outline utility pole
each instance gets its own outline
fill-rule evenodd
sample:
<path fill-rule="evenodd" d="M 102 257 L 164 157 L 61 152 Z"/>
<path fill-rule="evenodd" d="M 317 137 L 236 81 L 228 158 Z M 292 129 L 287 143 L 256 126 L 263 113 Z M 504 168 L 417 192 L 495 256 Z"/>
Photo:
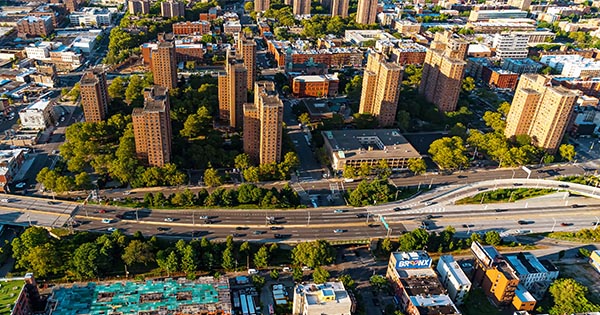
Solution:
<path fill-rule="evenodd" d="M 428 189 L 431 189 L 432 188 L 433 180 L 434 179 L 432 176 Z"/>
<path fill-rule="evenodd" d="M 551 232 L 555 232 L 554 231 L 556 224 L 556 220 L 554 217 L 553 220 L 554 221 L 551 231 Z"/>

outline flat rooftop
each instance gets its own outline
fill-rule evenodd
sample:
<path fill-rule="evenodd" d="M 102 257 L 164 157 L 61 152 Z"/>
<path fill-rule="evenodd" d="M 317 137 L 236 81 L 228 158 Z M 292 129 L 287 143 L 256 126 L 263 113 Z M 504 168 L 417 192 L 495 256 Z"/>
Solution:
<path fill-rule="evenodd" d="M 516 254 L 508 254 L 504 255 L 505 258 L 518 275 L 525 275 L 535 273 L 547 273 L 548 271 L 534 255 L 530 253 L 518 253 Z"/>
<path fill-rule="evenodd" d="M 456 314 L 460 314 L 456 307 L 448 295 L 443 294 L 441 295 L 413 296 L 410 296 L 410 299 L 413 305 L 417 307 L 421 315 Z"/>
<path fill-rule="evenodd" d="M 336 76 L 328 74 L 324 75 L 306 75 L 298 76 L 293 79 L 294 81 L 305 82 L 317 82 L 334 81 L 338 81 L 340 80 Z"/>
<path fill-rule="evenodd" d="M 441 256 L 440 257 L 440 262 L 437 263 L 439 263 L 443 262 L 448 266 L 451 273 L 456 280 L 461 284 L 471 284 L 471 283 L 463 271 L 458 264 L 451 255 L 443 255 Z"/>
<path fill-rule="evenodd" d="M 436 275 L 431 277 L 422 277 L 400 278 L 400 280 L 408 296 L 431 295 L 439 295 L 446 294 L 446 292 Z"/>
<path fill-rule="evenodd" d="M 304 304 L 303 308 L 310 314 L 344 314 L 349 315 L 352 305 L 352 299 L 341 282 L 327 282 L 323 284 L 317 284 L 311 283 L 302 285 L 302 284 L 297 285 L 294 291 L 294 301 L 299 296 L 304 296 Z M 301 304 L 294 307 L 300 308 Z"/>
<path fill-rule="evenodd" d="M 14 280 L 12 281 L 0 282 L 0 315 L 7 315 L 11 314 L 12 308 L 16 299 L 17 299 L 25 283 L 24 280 Z"/>
<path fill-rule="evenodd" d="M 33 103 L 28 106 L 23 110 L 20 111 L 44 111 L 51 103 L 51 101 L 49 100 L 38 100 L 37 102 Z"/>
<path fill-rule="evenodd" d="M 195 281 L 168 279 L 164 281 L 129 282 L 95 283 L 91 282 L 84 286 L 76 285 L 69 287 L 59 287 L 53 290 L 50 300 L 56 303 L 50 315 L 61 315 L 86 314 L 92 315 L 111 314 L 140 314 L 147 312 L 161 310 L 167 310 L 171 312 L 164 314 L 179 313 L 199 313 L 212 312 L 226 314 L 231 314 L 231 306 L 228 279 L 222 278 L 215 280 L 211 277 L 203 277 Z"/>
<path fill-rule="evenodd" d="M 322 132 L 324 139 L 335 153 L 344 155 L 339 158 L 359 158 L 376 158 L 396 157 L 413 158 L 417 158 L 422 157 L 417 151 L 405 138 L 398 129 L 364 129 L 360 130 L 335 130 Z"/>

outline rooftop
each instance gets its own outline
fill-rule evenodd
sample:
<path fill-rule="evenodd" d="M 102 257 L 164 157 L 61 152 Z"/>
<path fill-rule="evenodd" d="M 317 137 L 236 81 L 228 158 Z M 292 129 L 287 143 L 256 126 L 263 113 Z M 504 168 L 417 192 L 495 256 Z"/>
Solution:
<path fill-rule="evenodd" d="M 51 100 L 41 99 L 43 100 L 38 100 L 38 101 L 29 105 L 24 109 L 20 111 L 44 111 L 52 102 Z"/>
<path fill-rule="evenodd" d="M 24 280 L 14 280 L 12 281 L 0 282 L 0 315 L 7 315 L 11 314 L 13 304 L 18 297 L 25 283 Z"/>
<path fill-rule="evenodd" d="M 529 253 L 519 253 L 517 254 L 508 254 L 504 255 L 505 258 L 516 272 L 518 276 L 534 273 L 547 273 L 548 271 L 533 254 Z"/>
<path fill-rule="evenodd" d="M 436 314 L 460 314 L 456 307 L 448 295 L 442 294 L 443 295 L 410 296 L 411 303 L 417 307 L 421 315 Z"/>
<path fill-rule="evenodd" d="M 361 130 L 335 130 L 322 132 L 326 142 L 330 146 L 334 153 L 338 154 L 341 158 L 357 158 L 360 154 L 360 158 L 382 158 L 392 156 L 400 156 L 408 158 L 417 158 L 421 156 L 411 144 L 400 133 L 398 129 L 365 129 Z"/>
<path fill-rule="evenodd" d="M 449 267 L 450 268 L 448 268 L 453 277 L 461 284 L 469 284 L 471 283 L 463 271 L 458 264 L 451 255 L 442 255 L 438 263 L 442 263 L 442 262 Z"/>
<path fill-rule="evenodd" d="M 437 276 L 429 276 L 427 277 L 420 277 L 400 278 L 401 283 L 409 297 L 423 295 L 437 295 L 446 294 L 445 290 L 439 280 Z"/>
<path fill-rule="evenodd" d="M 212 277 L 204 277 L 194 281 L 168 279 L 164 281 L 128 282 L 96 283 L 91 282 L 84 286 L 75 285 L 71 287 L 59 287 L 53 290 L 51 300 L 57 302 L 51 315 L 64 315 L 81 314 L 98 315 L 118 312 L 122 314 L 141 314 L 145 311 L 155 311 L 159 309 L 163 309 L 185 313 L 213 312 L 231 314 L 231 305 L 228 281 L 225 277 L 215 281 Z"/>
<path fill-rule="evenodd" d="M 335 81 L 339 81 L 338 77 L 335 75 L 325 74 L 327 75 L 306 75 L 298 76 L 293 79 L 294 81 L 307 82 L 314 82 Z"/>
<path fill-rule="evenodd" d="M 522 302 L 534 302 L 536 301 L 534 297 L 521 285 L 518 285 L 516 290 L 515 291 L 515 296 L 519 298 Z"/>
<path fill-rule="evenodd" d="M 294 291 L 294 296 L 305 296 L 303 308 L 307 311 L 308 314 L 322 314 L 325 312 L 328 314 L 349 314 L 352 304 L 352 300 L 341 282 L 327 282 L 323 284 L 317 284 L 311 283 L 303 285 L 301 284 L 297 285 Z"/>

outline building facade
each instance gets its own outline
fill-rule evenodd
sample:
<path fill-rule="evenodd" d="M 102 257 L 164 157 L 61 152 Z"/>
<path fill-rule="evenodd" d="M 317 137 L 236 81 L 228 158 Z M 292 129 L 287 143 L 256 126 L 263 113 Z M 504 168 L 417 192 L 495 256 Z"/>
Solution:
<path fill-rule="evenodd" d="M 171 162 L 171 143 L 172 135 L 170 113 L 170 107 L 168 89 L 161 86 L 156 85 L 144 90 L 144 108 L 134 108 L 132 115 L 133 128 L 135 141 L 136 153 L 137 157 L 145 164 L 151 166 L 161 167 Z"/>
<path fill-rule="evenodd" d="M 257 12 L 263 12 L 269 9 L 270 7 L 270 0 L 258 0 L 254 1 L 254 11 Z"/>
<path fill-rule="evenodd" d="M 53 100 L 40 100 L 38 102 L 32 103 L 25 108 L 19 111 L 19 116 L 21 124 L 24 129 L 32 129 L 43 130 L 54 123 L 53 108 L 56 104 Z"/>
<path fill-rule="evenodd" d="M 181 2 L 170 0 L 166 1 L 161 2 L 161 16 L 166 17 L 164 18 L 183 17 L 185 14 L 185 5 Z"/>
<path fill-rule="evenodd" d="M 261 164 L 276 163 L 281 162 L 281 152 L 283 128 L 283 103 L 276 91 L 274 83 L 269 81 L 257 81 L 255 85 L 254 103 L 247 103 L 243 105 L 243 138 L 244 152 L 248 154 L 253 162 Z"/>
<path fill-rule="evenodd" d="M 172 24 L 173 35 L 200 35 L 209 34 L 211 31 L 210 26 L 211 26 L 210 22 L 204 21 L 195 21 L 193 22 L 188 21 L 184 22 L 180 22 Z"/>
<path fill-rule="evenodd" d="M 359 113 L 368 113 L 373 115 L 378 121 L 380 126 L 389 126 L 394 123 L 401 85 L 403 69 L 397 64 L 386 61 L 386 56 L 380 53 L 371 52 L 368 57 L 367 66 L 364 73 L 359 111 Z"/>
<path fill-rule="evenodd" d="M 150 2 L 147 0 L 128 0 L 128 10 L 129 14 L 133 15 L 137 15 L 141 14 L 143 15 L 150 14 Z"/>
<path fill-rule="evenodd" d="M 319 315 L 324 314 L 347 315 L 352 314 L 355 308 L 355 302 L 352 294 L 347 291 L 341 282 L 328 282 L 321 284 L 310 283 L 304 284 L 298 284 L 294 289 L 292 315 Z"/>
<path fill-rule="evenodd" d="M 551 86 L 551 78 L 542 75 L 532 74 L 527 74 L 521 76 L 506 122 L 505 136 L 509 138 L 519 135 L 527 135 L 531 137 L 533 144 L 552 154 L 557 151 L 570 120 L 577 97 L 577 93 L 561 86 Z"/>
<path fill-rule="evenodd" d="M 103 121 L 106 117 L 108 110 L 109 98 L 107 88 L 108 90 L 105 73 L 101 67 L 97 67 L 90 71 L 84 73 L 80 82 L 80 86 L 81 102 L 84 113 L 85 120 L 88 122 L 96 122 Z"/>
<path fill-rule="evenodd" d="M 419 89 L 419 93 L 424 96 L 430 102 L 435 104 L 441 112 L 447 112 L 456 110 L 466 63 L 464 60 L 466 56 L 468 47 L 468 43 L 461 39 L 455 38 L 450 32 L 437 32 L 435 38 L 427 52 L 423 69 L 421 83 Z"/>
<path fill-rule="evenodd" d="M 372 24 L 376 23 L 377 11 L 377 0 L 359 0 L 358 3 L 356 18 L 356 22 L 359 24 Z"/>
<path fill-rule="evenodd" d="M 170 89 L 177 88 L 177 70 L 175 46 L 173 41 L 169 40 L 158 41 L 156 50 L 152 52 L 152 67 L 155 84 Z"/>
<path fill-rule="evenodd" d="M 331 15 L 332 17 L 339 16 L 343 18 L 344 18 L 348 17 L 349 5 L 349 0 L 331 0 Z"/>
<path fill-rule="evenodd" d="M 112 21 L 112 13 L 109 9 L 103 8 L 90 7 L 86 7 L 80 11 L 72 12 L 69 16 L 70 21 L 72 25 L 77 26 L 94 27 L 105 26 L 109 26 Z"/>
<path fill-rule="evenodd" d="M 239 59 L 243 60 L 243 64 L 246 69 L 247 73 L 247 83 L 246 85 L 248 89 L 251 89 L 254 85 L 256 78 L 256 42 L 251 38 L 247 39 L 241 31 L 238 36 L 238 41 L 237 54 Z"/>
<path fill-rule="evenodd" d="M 528 45 L 529 37 L 526 35 L 514 33 L 501 33 L 494 36 L 494 40 L 492 45 L 495 50 L 496 56 L 502 59 L 507 58 L 518 59 L 522 59 L 527 58 L 528 54 Z"/>
<path fill-rule="evenodd" d="M 12 183 L 13 180 L 19 171 L 25 159 L 25 149 L 13 149 L 9 150 L 0 150 L 0 191 L 4 193 L 9 193 L 8 185 Z"/>
<path fill-rule="evenodd" d="M 310 15 L 311 4 L 310 0 L 293 0 L 293 6 L 292 4 L 293 10 L 293 14 L 296 15 Z"/>
<path fill-rule="evenodd" d="M 240 60 L 237 60 L 227 51 L 227 58 L 224 72 L 219 73 L 218 78 L 219 102 L 219 117 L 221 121 L 228 122 L 230 127 L 239 129 L 243 127 L 243 107 L 247 100 L 247 92 L 248 72 L 243 64 Z"/>
<path fill-rule="evenodd" d="M 466 297 L 471 288 L 471 283 L 461 268 L 451 255 L 441 255 L 439 261 L 438 260 L 437 271 L 439 273 L 441 282 L 448 291 L 448 294 L 455 304 L 462 305 Z"/>
<path fill-rule="evenodd" d="M 36 37 L 46 37 L 50 35 L 53 31 L 54 27 L 52 23 L 52 18 L 49 16 L 28 16 L 21 19 L 17 22 L 17 35 L 20 37 L 25 38 L 29 36 Z"/>
<path fill-rule="evenodd" d="M 325 75 L 308 75 L 295 77 L 292 81 L 292 92 L 295 97 L 330 97 L 337 96 L 339 85 L 339 80 L 336 75 L 331 75 L 327 74 Z"/>

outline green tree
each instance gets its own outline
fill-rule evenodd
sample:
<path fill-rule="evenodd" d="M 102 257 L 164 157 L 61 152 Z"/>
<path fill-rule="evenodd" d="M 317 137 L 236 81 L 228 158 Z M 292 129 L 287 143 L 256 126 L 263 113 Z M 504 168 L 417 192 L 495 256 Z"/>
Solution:
<path fill-rule="evenodd" d="M 369 281 L 371 285 L 372 286 L 376 287 L 379 290 L 381 290 L 387 287 L 388 286 L 388 282 L 386 278 L 380 275 L 374 275 L 370 277 Z"/>
<path fill-rule="evenodd" d="M 330 276 L 329 272 L 323 268 L 319 266 L 320 267 L 316 267 L 312 275 L 313 277 L 313 281 L 318 284 L 320 284 L 324 283 L 328 281 Z"/>
<path fill-rule="evenodd" d="M 342 176 L 345 178 L 349 179 L 353 179 L 357 177 L 357 173 L 355 168 L 353 166 L 349 165 L 345 165 L 344 167 Z"/>
<path fill-rule="evenodd" d="M 122 77 L 118 76 L 113 79 L 113 80 L 108 88 L 108 94 L 111 99 L 116 99 L 123 100 L 125 97 L 125 95 L 127 80 Z"/>
<path fill-rule="evenodd" d="M 217 187 L 222 185 L 223 183 L 221 176 L 218 174 L 217 170 L 216 170 L 212 168 L 209 168 L 205 170 L 204 175 L 204 182 L 207 186 L 212 187 Z"/>
<path fill-rule="evenodd" d="M 300 266 L 305 265 L 314 268 L 318 266 L 329 264 L 333 263 L 335 255 L 335 250 L 326 240 L 319 240 L 311 242 L 302 242 L 292 249 L 292 260 L 295 266 Z"/>
<path fill-rule="evenodd" d="M 245 153 L 241 153 L 236 156 L 234 160 L 234 164 L 235 168 L 240 169 L 241 171 L 245 170 L 250 167 L 251 163 L 250 164 L 250 159 L 249 155 Z"/>
<path fill-rule="evenodd" d="M 301 282 L 303 277 L 303 272 L 301 268 L 297 267 L 298 268 L 293 268 L 292 272 L 292 276 L 295 282 Z"/>
<path fill-rule="evenodd" d="M 463 79 L 461 87 L 463 91 L 468 93 L 474 90 L 475 88 L 475 81 L 472 77 L 468 76 Z"/>
<path fill-rule="evenodd" d="M 121 257 L 126 265 L 130 267 L 134 265 L 139 264 L 146 266 L 151 263 L 155 261 L 154 253 L 152 247 L 148 243 L 138 240 L 132 240 L 125 248 Z"/>
<path fill-rule="evenodd" d="M 246 181 L 251 182 L 255 182 L 253 183 L 259 182 L 260 178 L 259 169 L 258 167 L 249 167 L 243 171 L 243 175 Z"/>
<path fill-rule="evenodd" d="M 498 112 L 485 111 L 483 118 L 485 122 L 486 125 L 492 128 L 495 132 L 499 133 L 503 133 L 506 126 L 506 122 L 503 118 L 502 114 Z"/>
<path fill-rule="evenodd" d="M 233 251 L 230 247 L 226 247 L 222 254 L 222 262 L 221 267 L 225 269 L 227 271 L 232 271 L 235 267 L 235 260 L 233 256 Z"/>
<path fill-rule="evenodd" d="M 73 190 L 75 186 L 75 182 L 73 178 L 69 176 L 61 176 L 56 179 L 56 185 L 54 189 L 55 193 L 60 193 L 67 192 Z"/>
<path fill-rule="evenodd" d="M 408 169 L 416 175 L 419 175 L 425 173 L 426 169 L 426 164 L 423 158 L 410 158 L 408 161 Z"/>
<path fill-rule="evenodd" d="M 188 70 L 192 71 L 193 70 L 196 68 L 196 62 L 192 60 L 193 61 L 186 61 L 185 65 L 185 69 Z"/>
<path fill-rule="evenodd" d="M 299 115 L 301 116 L 298 117 L 298 121 L 304 125 L 306 125 L 310 124 L 311 121 L 310 116 L 307 112 L 305 112 Z"/>
<path fill-rule="evenodd" d="M 206 135 L 212 126 L 212 121 L 213 119 L 208 110 L 205 106 L 201 106 L 197 112 L 188 116 L 180 133 L 184 137 L 191 138 L 195 138 L 202 135 Z"/>
<path fill-rule="evenodd" d="M 497 246 L 501 244 L 502 240 L 499 233 L 496 231 L 489 231 L 485 233 L 485 243 L 489 245 Z"/>
<path fill-rule="evenodd" d="M 381 242 L 381 248 L 384 253 L 389 254 L 393 249 L 393 244 L 390 238 L 388 237 L 386 238 L 384 238 Z"/>
<path fill-rule="evenodd" d="M 410 113 L 404 110 L 399 110 L 397 114 L 396 119 L 399 128 L 403 131 L 407 131 L 410 125 L 410 120 L 411 118 Z"/>
<path fill-rule="evenodd" d="M 81 280 L 93 278 L 99 276 L 99 269 L 98 271 L 100 255 L 97 245 L 94 243 L 88 242 L 90 243 L 84 243 L 77 248 L 73 254 L 72 262 L 73 270 Z"/>
<path fill-rule="evenodd" d="M 82 172 L 78 174 L 77 174 L 74 181 L 77 188 L 82 190 L 86 190 L 91 188 L 92 184 L 90 177 L 87 172 Z"/>
<path fill-rule="evenodd" d="M 378 163 L 377 167 L 376 168 L 378 175 L 379 178 L 383 179 L 387 179 L 392 173 L 392 171 L 388 164 L 386 159 L 381 159 Z"/>
<path fill-rule="evenodd" d="M 269 253 L 266 247 L 267 246 L 262 246 L 254 255 L 253 261 L 254 265 L 258 268 L 266 268 L 268 265 L 269 257 Z"/>
<path fill-rule="evenodd" d="M 125 91 L 125 101 L 130 105 L 136 107 L 141 107 L 143 104 L 143 94 L 142 92 L 144 87 L 144 83 L 141 77 L 137 75 L 134 75 L 130 77 L 129 83 Z"/>
<path fill-rule="evenodd" d="M 600 307 L 599 305 L 595 305 L 588 300 L 586 296 L 588 292 L 587 288 L 571 278 L 562 278 L 554 281 L 550 287 L 549 291 L 553 299 L 554 304 L 548 312 L 552 315 L 556 315 L 571 314 L 587 312 L 598 311 Z"/>
<path fill-rule="evenodd" d="M 266 279 L 263 277 L 259 275 L 253 275 L 252 277 L 252 281 L 258 291 L 260 292 L 264 286 L 266 282 Z"/>
<path fill-rule="evenodd" d="M 273 280 L 277 280 L 279 277 L 279 273 L 276 269 L 272 269 L 270 272 L 270 278 Z"/>
<path fill-rule="evenodd" d="M 251 2 L 246 2 L 244 5 L 244 9 L 247 13 L 248 12 L 254 11 L 254 2 L 250 1 Z"/>
<path fill-rule="evenodd" d="M 32 248 L 23 259 L 25 263 L 22 261 L 19 265 L 33 272 L 40 277 L 45 277 L 52 274 L 57 274 L 63 266 L 63 262 L 57 249 L 53 244 L 48 243 Z"/>
<path fill-rule="evenodd" d="M 372 169 L 370 165 L 366 162 L 361 162 L 359 166 L 358 173 L 359 176 L 364 178 L 368 177 L 371 173 Z"/>
<path fill-rule="evenodd" d="M 347 274 L 344 274 L 340 276 L 339 279 L 343 284 L 345 288 L 349 290 L 353 290 L 354 289 L 356 285 L 355 281 L 351 276 Z"/>
<path fill-rule="evenodd" d="M 436 140 L 430 145 L 429 153 L 431 154 L 432 159 L 440 168 L 445 169 L 454 170 L 460 168 L 469 166 L 469 161 L 465 154 L 466 150 L 463 144 L 463 140 L 459 137 L 455 136 L 451 138 L 446 137 Z"/>
<path fill-rule="evenodd" d="M 568 161 L 573 161 L 576 155 L 575 147 L 573 145 L 569 144 L 561 144 L 559 148 L 559 153 L 562 159 Z"/>
<path fill-rule="evenodd" d="M 195 273 L 198 267 L 198 263 L 197 260 L 196 255 L 192 246 L 188 244 L 183 248 L 181 256 L 181 269 L 185 272 L 188 277 L 192 279 L 195 277 Z"/>

